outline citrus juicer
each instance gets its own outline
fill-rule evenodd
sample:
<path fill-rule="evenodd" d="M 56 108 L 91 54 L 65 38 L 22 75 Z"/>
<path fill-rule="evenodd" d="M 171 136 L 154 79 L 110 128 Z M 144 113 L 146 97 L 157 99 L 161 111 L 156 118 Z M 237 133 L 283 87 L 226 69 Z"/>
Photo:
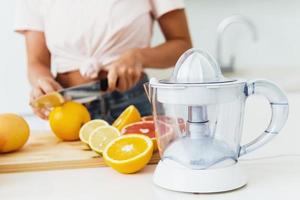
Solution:
<path fill-rule="evenodd" d="M 149 83 L 145 84 L 145 88 L 153 109 L 157 141 L 161 159 L 155 171 L 153 179 L 155 184 L 163 188 L 176 191 L 198 193 L 210 193 L 227 191 L 236 189 L 245 185 L 247 181 L 238 161 L 240 157 L 262 146 L 277 135 L 286 122 L 288 114 L 288 102 L 287 98 L 281 89 L 273 83 L 266 80 L 245 81 L 238 79 L 228 79 L 223 76 L 219 66 L 213 57 L 206 52 L 195 49 L 190 49 L 181 56 L 177 63 L 170 79 L 159 80 L 152 78 Z M 269 126 L 261 135 L 248 144 L 240 145 L 246 98 L 254 94 L 262 95 L 267 98 L 271 105 L 272 116 Z"/>

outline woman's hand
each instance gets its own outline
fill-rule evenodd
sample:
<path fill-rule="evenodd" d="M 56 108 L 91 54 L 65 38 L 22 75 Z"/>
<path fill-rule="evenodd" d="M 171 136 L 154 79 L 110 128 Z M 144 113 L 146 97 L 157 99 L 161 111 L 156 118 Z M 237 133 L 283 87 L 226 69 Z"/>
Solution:
<path fill-rule="evenodd" d="M 108 79 L 109 91 L 112 91 L 117 90 L 123 92 L 124 92 L 136 85 L 140 79 L 142 75 L 143 71 L 143 66 L 139 49 L 132 49 L 124 54 L 117 60 L 106 66 L 105 69 L 108 73 L 107 77 Z"/>
<path fill-rule="evenodd" d="M 62 88 L 59 83 L 58 83 L 51 77 L 41 77 L 43 78 L 39 78 L 33 86 L 32 89 L 30 96 L 30 103 L 31 103 L 36 99 L 41 96 L 46 94 L 52 92 L 62 89 Z M 50 110 L 43 108 L 44 109 L 40 109 L 32 107 L 33 110 L 36 115 L 43 119 L 48 119 L 48 117 Z"/>
<path fill-rule="evenodd" d="M 26 43 L 28 66 L 28 77 L 32 87 L 32 90 L 30 96 L 30 101 L 31 103 L 36 99 L 42 95 L 61 89 L 61 86 L 56 82 L 52 76 L 50 64 L 51 64 L 50 58 L 51 56 L 46 44 L 45 34 L 43 32 L 35 31 L 24 31 L 24 35 L 26 39 Z M 33 108 L 34 113 L 43 119 L 48 119 L 49 110 L 43 109 L 39 109 Z"/>

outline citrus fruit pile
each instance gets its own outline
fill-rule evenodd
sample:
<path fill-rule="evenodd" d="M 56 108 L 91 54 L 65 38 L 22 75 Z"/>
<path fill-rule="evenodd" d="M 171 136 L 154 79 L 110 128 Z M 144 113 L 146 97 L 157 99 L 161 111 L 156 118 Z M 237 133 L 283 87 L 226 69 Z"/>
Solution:
<path fill-rule="evenodd" d="M 35 107 L 43 107 L 48 106 L 52 109 L 49 116 L 49 122 L 51 129 L 56 136 L 64 141 L 73 141 L 79 139 L 90 147 L 94 151 L 102 155 L 106 164 L 121 173 L 134 173 L 144 168 L 152 157 L 153 150 L 157 148 L 155 137 L 155 132 L 153 120 L 143 121 L 138 109 L 132 105 L 125 109 L 112 125 L 101 119 L 91 120 L 90 115 L 86 107 L 79 103 L 69 101 L 65 102 L 57 93 L 52 93 L 47 96 L 37 100 Z M 13 114 L 4 114 L 0 116 L 0 153 L 4 153 L 14 151 L 19 149 L 27 142 L 29 135 L 29 127 L 25 120 L 21 117 Z"/>
<path fill-rule="evenodd" d="M 42 97 L 34 102 L 36 107 L 54 107 L 49 116 L 49 120 L 50 126 L 54 134 L 59 138 L 65 141 L 71 141 L 79 139 L 90 147 L 94 151 L 102 155 L 107 165 L 122 173 L 133 173 L 142 169 L 150 160 L 153 152 L 153 148 L 157 150 L 153 120 L 151 121 L 143 122 L 141 115 L 137 108 L 132 105 L 126 108 L 111 126 L 106 121 L 99 119 L 91 120 L 88 110 L 82 105 L 78 103 L 70 101 L 64 102 L 64 99 L 57 93 L 51 93 L 46 96 Z"/>
<path fill-rule="evenodd" d="M 117 118 L 113 124 L 109 125 L 106 121 L 99 119 L 89 121 L 82 126 L 79 132 L 79 137 L 81 141 L 89 145 L 92 150 L 102 155 L 106 164 L 121 173 L 134 173 L 140 170 L 148 163 L 152 156 L 154 146 L 151 138 L 154 138 L 154 123 L 149 121 L 146 123 L 141 122 L 141 116 L 137 108 L 132 105 L 123 111 L 121 115 Z"/>

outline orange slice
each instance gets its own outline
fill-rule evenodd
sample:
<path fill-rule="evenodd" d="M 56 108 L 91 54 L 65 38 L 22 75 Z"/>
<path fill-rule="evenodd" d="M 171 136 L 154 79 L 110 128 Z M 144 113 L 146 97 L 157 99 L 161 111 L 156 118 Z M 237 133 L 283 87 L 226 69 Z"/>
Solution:
<path fill-rule="evenodd" d="M 51 92 L 51 93 L 44 95 L 38 98 L 31 104 L 33 107 L 40 108 L 48 107 L 48 108 L 61 106 L 65 101 L 63 97 L 60 93 L 56 92 Z"/>
<path fill-rule="evenodd" d="M 134 105 L 131 105 L 125 109 L 117 119 L 113 122 L 112 126 L 116 127 L 119 131 L 121 131 L 123 127 L 124 127 L 129 124 L 136 122 L 141 121 L 141 116 L 138 110 Z"/>

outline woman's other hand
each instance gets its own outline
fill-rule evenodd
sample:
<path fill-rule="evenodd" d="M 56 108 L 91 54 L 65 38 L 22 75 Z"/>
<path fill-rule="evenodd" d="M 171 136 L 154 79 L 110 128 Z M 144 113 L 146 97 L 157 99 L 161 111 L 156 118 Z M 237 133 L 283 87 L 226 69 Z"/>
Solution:
<path fill-rule="evenodd" d="M 30 94 L 30 103 L 31 103 L 39 97 L 46 94 L 62 89 L 62 88 L 59 83 L 54 80 L 53 78 L 49 77 L 42 77 L 44 78 L 40 78 L 37 80 L 35 85 L 33 85 L 32 90 Z M 32 108 L 35 114 L 39 116 L 41 118 L 46 120 L 48 117 L 50 110 L 43 108 L 42 109 L 33 107 Z"/>
<path fill-rule="evenodd" d="M 108 79 L 109 91 L 119 90 L 118 91 L 124 92 L 128 90 L 137 84 L 141 77 L 143 72 L 143 64 L 141 60 L 140 50 L 138 49 L 132 49 L 125 53 L 118 59 L 105 67 L 105 71 L 106 69 L 108 73 L 107 77 Z"/>
<path fill-rule="evenodd" d="M 166 41 L 158 46 L 131 50 L 122 55 L 118 60 L 107 66 L 109 86 L 109 90 L 112 91 L 114 90 L 125 91 L 129 89 L 135 85 L 139 80 L 142 74 L 144 68 L 155 68 L 159 69 L 166 68 L 174 66 L 179 57 L 188 49 L 192 47 L 192 44 L 190 36 L 186 17 L 184 9 L 179 9 L 167 13 L 162 16 L 158 19 L 159 24 Z"/>

